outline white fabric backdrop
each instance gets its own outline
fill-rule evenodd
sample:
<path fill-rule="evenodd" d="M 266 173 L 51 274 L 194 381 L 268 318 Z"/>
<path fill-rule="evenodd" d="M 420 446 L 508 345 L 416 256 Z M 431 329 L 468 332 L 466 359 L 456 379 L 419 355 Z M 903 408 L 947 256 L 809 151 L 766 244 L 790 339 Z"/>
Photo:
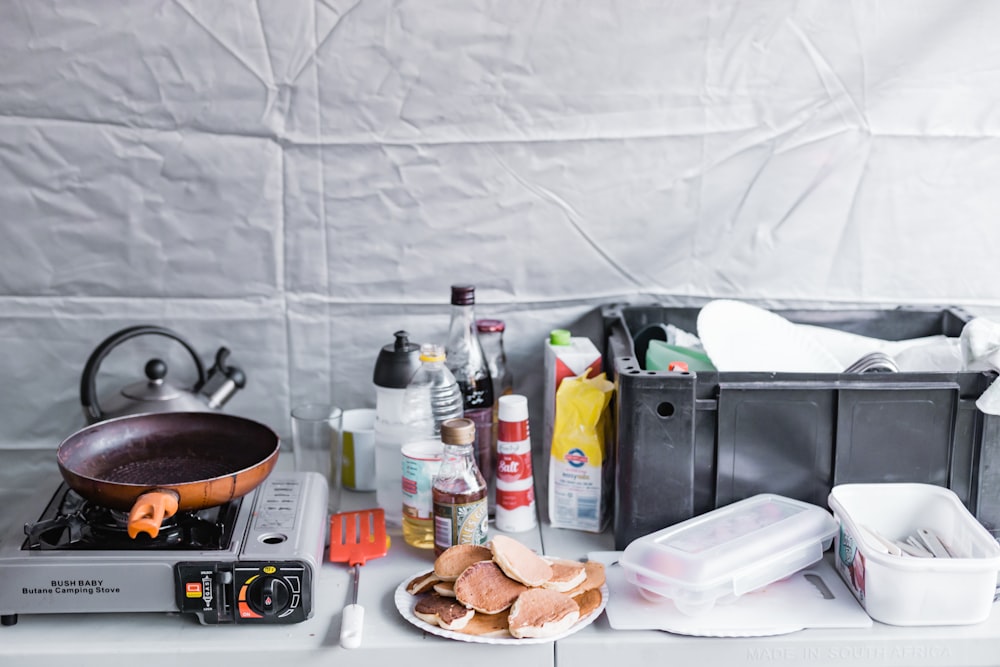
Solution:
<path fill-rule="evenodd" d="M 949 0 L 701 2 L 382 1 L 262 2 L 197 0 L 66 3 L 1 0 L 0 17 L 0 447 L 50 449 L 83 424 L 77 387 L 85 359 L 102 338 L 125 326 L 145 322 L 172 327 L 196 346 L 207 364 L 219 344 L 230 347 L 249 384 L 226 409 L 267 422 L 287 437 L 289 403 L 307 397 L 328 397 L 345 406 L 374 405 L 371 371 L 378 348 L 404 327 L 418 340 L 444 340 L 451 283 L 476 284 L 479 315 L 504 318 L 517 389 L 537 402 L 542 341 L 551 328 L 570 325 L 602 302 L 658 300 L 678 303 L 718 296 L 750 299 L 766 305 L 954 304 L 987 316 L 1000 310 L 995 254 L 1000 245 L 1000 40 L 1000 3 Z M 142 362 L 166 344 L 155 339 L 113 355 L 102 368 L 101 390 L 140 378 Z M 171 378 L 190 382 L 183 354 L 171 362 Z"/>

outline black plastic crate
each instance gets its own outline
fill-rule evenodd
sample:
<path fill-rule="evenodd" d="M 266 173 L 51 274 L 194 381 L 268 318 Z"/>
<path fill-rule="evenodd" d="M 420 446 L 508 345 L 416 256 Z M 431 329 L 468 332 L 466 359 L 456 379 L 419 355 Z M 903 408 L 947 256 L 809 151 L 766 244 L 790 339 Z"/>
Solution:
<path fill-rule="evenodd" d="M 632 337 L 651 323 L 671 324 L 695 334 L 699 307 L 614 304 L 602 307 L 606 368 L 614 369 L 616 434 L 613 526 L 616 548 L 625 548 L 633 539 L 756 493 L 776 493 L 826 507 L 829 490 L 838 483 L 903 481 L 931 483 L 951 488 L 992 534 L 1000 534 L 1000 418 L 981 413 L 973 404 L 996 376 L 991 372 L 957 372 L 840 374 L 836 373 L 702 372 L 645 371 Z M 941 334 L 957 337 L 970 316 L 957 308 L 929 309 L 902 307 L 890 310 L 773 310 L 793 322 L 821 325 L 889 341 Z"/>

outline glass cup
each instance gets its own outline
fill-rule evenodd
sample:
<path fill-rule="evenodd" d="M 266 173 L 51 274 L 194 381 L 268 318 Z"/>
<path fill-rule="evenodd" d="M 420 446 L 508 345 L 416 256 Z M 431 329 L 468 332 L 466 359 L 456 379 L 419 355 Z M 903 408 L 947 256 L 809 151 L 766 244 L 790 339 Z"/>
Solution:
<path fill-rule="evenodd" d="M 339 511 L 340 507 L 342 485 L 341 480 L 342 455 L 341 430 L 343 411 L 338 407 L 324 403 L 306 403 L 295 406 L 291 411 L 292 423 L 294 464 L 296 471 L 320 473 L 327 481 L 329 487 L 328 510 L 331 514 Z"/>

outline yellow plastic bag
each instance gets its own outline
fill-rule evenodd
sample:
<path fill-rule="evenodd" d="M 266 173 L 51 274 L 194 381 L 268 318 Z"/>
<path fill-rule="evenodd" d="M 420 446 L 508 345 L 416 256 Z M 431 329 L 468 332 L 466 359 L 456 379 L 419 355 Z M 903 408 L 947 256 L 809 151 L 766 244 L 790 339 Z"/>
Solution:
<path fill-rule="evenodd" d="M 552 526 L 601 533 L 609 518 L 609 502 L 613 480 L 612 453 L 612 413 L 609 408 L 615 385 L 602 373 L 592 378 L 582 375 L 564 380 L 557 391 L 554 427 L 549 461 L 549 519 Z"/>

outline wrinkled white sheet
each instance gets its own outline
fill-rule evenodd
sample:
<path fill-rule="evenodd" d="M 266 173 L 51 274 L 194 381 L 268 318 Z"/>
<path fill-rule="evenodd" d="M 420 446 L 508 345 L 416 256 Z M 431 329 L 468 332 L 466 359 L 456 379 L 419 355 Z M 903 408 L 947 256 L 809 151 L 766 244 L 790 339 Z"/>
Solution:
<path fill-rule="evenodd" d="M 502 318 L 517 389 L 539 406 L 541 343 L 550 328 L 571 325 L 597 305 L 618 300 L 745 298 L 767 305 L 960 305 L 983 315 L 1000 311 L 995 253 L 1000 246 L 1000 80 L 999 3 L 939 0 L 872 2 L 485 2 L 218 2 L 206 0 L 58 3 L 7 0 L 0 8 L 0 319 L 0 447 L 51 447 L 82 424 L 77 386 L 85 358 L 106 335 L 138 321 L 170 326 L 187 337 L 206 360 L 224 343 L 249 381 L 226 409 L 265 421 L 287 436 L 289 403 L 322 394 L 347 407 L 374 404 L 371 371 L 377 350 L 403 327 L 417 340 L 444 340 L 450 283 L 475 283 L 480 315 Z M 122 351 L 102 367 L 103 390 L 140 378 L 143 361 L 163 348 L 151 340 L 149 348 Z M 170 365 L 177 381 L 190 381 L 183 355 Z"/>

